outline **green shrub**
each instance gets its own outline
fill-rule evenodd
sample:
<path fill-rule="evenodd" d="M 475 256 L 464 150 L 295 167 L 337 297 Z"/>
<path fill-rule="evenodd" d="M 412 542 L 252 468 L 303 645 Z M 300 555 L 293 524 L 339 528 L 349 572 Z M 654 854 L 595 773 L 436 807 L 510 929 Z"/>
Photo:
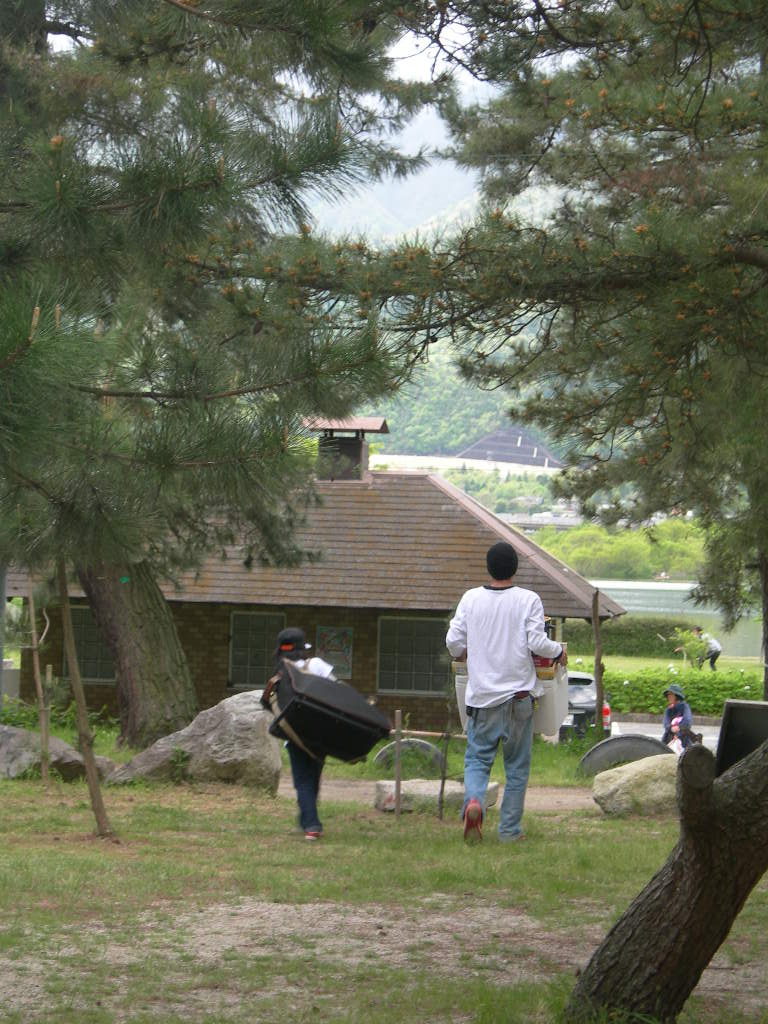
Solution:
<path fill-rule="evenodd" d="M 8 726 L 30 730 L 36 730 L 39 725 L 38 709 L 16 698 L 4 697 L 0 714 L 0 724 Z"/>
<path fill-rule="evenodd" d="M 762 700 L 763 686 L 761 673 L 735 670 L 712 672 L 708 670 L 690 669 L 684 671 L 654 668 L 627 674 L 606 670 L 603 678 L 604 688 L 610 695 L 610 702 L 613 713 L 656 713 L 661 716 L 666 706 L 664 690 L 672 681 L 681 687 L 694 714 L 718 716 L 722 714 L 724 702 L 728 698 L 735 699 Z"/>
<path fill-rule="evenodd" d="M 706 640 L 701 637 L 698 633 L 685 629 L 675 628 L 673 635 L 676 649 L 682 650 L 693 665 L 703 661 L 705 657 L 708 645 Z"/>
<path fill-rule="evenodd" d="M 35 731 L 39 728 L 39 715 L 37 705 L 31 705 L 17 698 L 4 697 L 0 714 L 0 724 Z M 71 701 L 65 705 L 52 702 L 50 708 L 50 725 L 52 729 L 77 731 L 77 719 L 75 703 Z M 90 728 L 93 733 L 97 727 L 113 728 L 118 724 L 109 715 L 105 706 L 99 711 L 89 711 L 88 715 Z"/>
<path fill-rule="evenodd" d="M 674 639 L 675 630 L 690 631 L 695 623 L 679 617 L 634 617 L 630 614 L 601 624 L 601 642 L 603 655 L 640 656 L 651 658 L 669 658 L 677 644 Z M 563 639 L 568 642 L 569 652 L 591 652 L 594 648 L 594 637 L 591 623 L 575 619 L 568 619 L 564 625 Z"/>

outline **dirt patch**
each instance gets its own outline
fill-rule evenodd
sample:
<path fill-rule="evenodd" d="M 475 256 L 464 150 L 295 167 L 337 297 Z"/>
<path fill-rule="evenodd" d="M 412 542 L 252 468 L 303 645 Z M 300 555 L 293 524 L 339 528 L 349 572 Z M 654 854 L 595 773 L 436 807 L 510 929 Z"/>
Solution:
<path fill-rule="evenodd" d="M 345 977 L 351 967 L 378 962 L 405 971 L 425 971 L 436 978 L 455 978 L 480 973 L 492 983 L 544 982 L 563 972 L 577 972 L 586 962 L 604 934 L 600 926 L 583 926 L 577 929 L 547 929 L 529 915 L 489 898 L 460 900 L 435 894 L 409 907 L 374 904 L 360 905 L 331 902 L 285 904 L 247 898 L 187 912 L 161 907 L 142 915 L 142 942 L 127 944 L 115 940 L 107 921 L 89 927 L 90 939 L 98 942 L 98 960 L 116 976 L 159 955 L 169 976 L 189 979 L 196 963 L 201 970 L 231 962 L 233 957 L 255 958 L 267 955 L 277 964 L 310 956 L 322 961 L 327 974 Z M 711 1008 L 729 1007 L 745 1014 L 759 1013 L 764 1000 L 766 969 L 756 964 L 732 965 L 719 955 L 705 972 L 696 993 L 707 998 Z M 11 959 L 0 955 L 0 1006 L 23 1017 L 39 1008 L 44 997 L 44 979 L 56 971 L 56 960 Z M 211 1009 L 204 991 L 186 980 L 183 996 L 174 995 L 174 1011 L 193 1019 Z M 112 1010 L 115 1022 L 125 1019 L 126 1011 L 118 984 L 114 992 L 104 998 L 103 1006 Z M 216 990 L 209 1000 L 220 1007 L 222 998 L 236 1000 L 236 992 Z M 76 942 L 70 948 L 64 940 L 57 954 L 75 954 Z"/>
<path fill-rule="evenodd" d="M 436 975 L 454 976 L 458 971 L 482 967 L 503 972 L 507 980 L 544 980 L 559 970 L 577 968 L 602 934 L 598 927 L 587 937 L 582 929 L 578 939 L 563 933 L 554 944 L 550 936 L 543 935 L 541 923 L 513 908 L 500 909 L 496 902 L 476 899 L 457 906 L 454 898 L 445 896 L 445 908 L 437 895 L 408 908 L 374 904 L 357 905 L 322 902 L 289 905 L 251 898 L 174 916 L 174 934 L 183 936 L 183 946 L 175 948 L 178 956 L 193 956 L 203 964 L 215 963 L 233 953 L 251 954 L 269 951 L 278 958 L 300 955 L 309 948 L 333 971 L 378 959 L 397 969 L 424 968 Z M 124 964 L 141 958 L 141 950 L 111 943 L 105 952 L 110 962 Z"/>

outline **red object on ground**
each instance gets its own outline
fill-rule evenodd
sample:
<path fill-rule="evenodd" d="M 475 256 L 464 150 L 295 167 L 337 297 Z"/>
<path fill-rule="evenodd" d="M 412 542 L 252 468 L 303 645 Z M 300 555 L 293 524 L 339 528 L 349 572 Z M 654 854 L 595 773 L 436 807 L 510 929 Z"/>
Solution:
<path fill-rule="evenodd" d="M 611 727 L 611 708 L 607 701 L 604 701 L 602 711 L 602 722 L 604 731 L 610 731 Z"/>

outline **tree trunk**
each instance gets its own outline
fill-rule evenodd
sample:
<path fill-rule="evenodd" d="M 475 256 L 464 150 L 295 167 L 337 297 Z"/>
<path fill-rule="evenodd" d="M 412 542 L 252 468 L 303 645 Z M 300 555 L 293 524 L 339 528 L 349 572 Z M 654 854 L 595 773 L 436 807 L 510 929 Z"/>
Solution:
<path fill-rule="evenodd" d="M 187 726 L 197 712 L 197 699 L 186 657 L 182 649 L 170 610 L 147 563 L 143 562 L 124 567 L 104 566 L 77 567 L 77 572 L 93 613 L 114 656 L 117 679 L 122 742 L 131 746 L 146 747 L 159 738 Z"/>
<path fill-rule="evenodd" d="M 768 741 L 716 780 L 714 755 L 700 744 L 689 747 L 680 760 L 677 776 L 677 797 L 681 823 L 680 839 L 664 866 L 641 892 L 598 947 L 573 990 L 567 1013 L 568 1021 L 590 1020 L 599 1010 L 618 1010 L 629 1016 L 645 1014 L 667 1023 L 675 1020 L 712 957 L 727 936 L 748 895 L 768 867 Z"/>
<path fill-rule="evenodd" d="M 96 820 L 98 835 L 104 838 L 115 838 L 102 798 L 98 773 L 93 752 L 93 739 L 90 729 L 84 693 L 77 658 L 76 647 L 69 603 L 66 569 L 63 559 L 58 559 L 57 564 L 58 588 L 60 600 L 64 643 L 72 689 L 75 700 L 80 747 L 84 762 L 92 809 Z"/>

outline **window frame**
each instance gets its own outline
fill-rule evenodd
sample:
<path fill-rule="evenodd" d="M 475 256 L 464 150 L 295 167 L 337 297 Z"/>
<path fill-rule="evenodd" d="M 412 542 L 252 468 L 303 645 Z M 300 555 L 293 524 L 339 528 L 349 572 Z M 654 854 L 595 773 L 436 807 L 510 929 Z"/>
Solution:
<path fill-rule="evenodd" d="M 285 612 L 247 611 L 240 609 L 233 609 L 230 613 L 228 678 L 227 683 L 228 689 L 234 692 L 244 692 L 263 689 L 271 673 L 272 664 L 270 656 L 274 648 L 274 643 L 278 632 L 285 627 L 286 617 Z M 266 664 L 265 675 L 263 683 L 234 682 L 235 624 L 237 618 L 258 618 L 279 620 L 280 624 L 274 631 L 272 638 L 265 650 L 268 657 Z M 251 666 L 246 664 L 246 674 L 250 676 Z M 250 657 L 250 645 L 247 652 Z"/>
<path fill-rule="evenodd" d="M 450 656 L 445 645 L 444 639 L 448 629 L 450 616 L 433 616 L 395 615 L 387 614 L 378 616 L 377 631 L 376 687 L 377 694 L 383 695 L 423 697 L 445 697 L 450 687 L 451 680 L 450 671 Z M 431 622 L 439 624 L 441 632 L 442 643 L 447 665 L 444 685 L 439 688 L 432 689 L 382 688 L 381 682 L 383 653 L 382 646 L 382 626 L 385 621 L 406 622 Z M 435 674 L 430 668 L 430 679 L 434 678 Z M 412 679 L 415 675 L 415 668 L 411 673 Z M 429 659 L 432 665 L 432 654 Z"/>
<path fill-rule="evenodd" d="M 88 604 L 70 604 L 70 611 L 78 664 L 82 682 L 89 685 L 116 686 L 117 682 L 117 677 L 113 654 L 102 634 L 91 608 Z M 99 640 L 100 648 L 97 658 L 97 666 L 100 671 L 103 664 L 107 660 L 112 669 L 112 676 L 90 675 L 86 673 L 83 650 L 85 643 L 82 633 L 83 628 L 91 627 L 95 630 Z M 62 643 L 62 678 L 71 679 L 66 652 Z M 90 622 L 82 622 L 83 615 L 89 616 Z"/>

